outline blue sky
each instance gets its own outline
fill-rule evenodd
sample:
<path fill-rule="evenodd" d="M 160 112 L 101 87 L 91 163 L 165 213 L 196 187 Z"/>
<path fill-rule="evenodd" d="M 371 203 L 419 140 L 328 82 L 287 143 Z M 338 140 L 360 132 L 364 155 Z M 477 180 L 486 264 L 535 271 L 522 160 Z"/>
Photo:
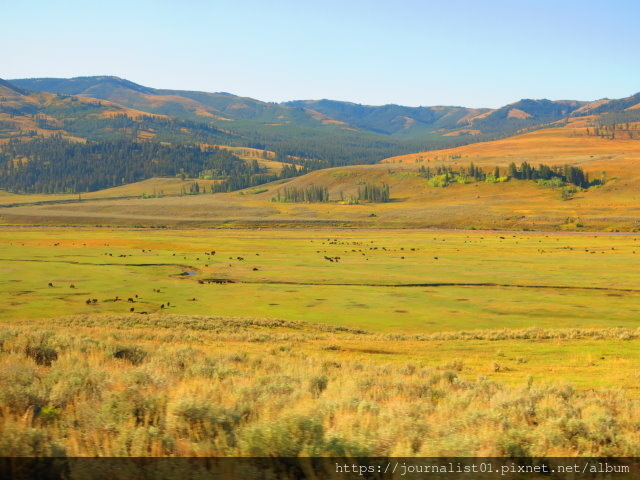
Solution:
<path fill-rule="evenodd" d="M 224 91 L 268 101 L 327 98 L 367 104 L 452 105 L 493 108 L 524 98 L 574 99 L 585 100 L 626 96 L 640 91 L 640 30 L 636 25 L 640 14 L 640 1 L 454 0 L 443 1 L 280 0 L 260 1 L 238 0 L 132 0 L 88 1 L 0 0 L 2 60 L 0 78 L 63 77 L 106 74 L 119 76 L 151 87 L 211 91 Z"/>

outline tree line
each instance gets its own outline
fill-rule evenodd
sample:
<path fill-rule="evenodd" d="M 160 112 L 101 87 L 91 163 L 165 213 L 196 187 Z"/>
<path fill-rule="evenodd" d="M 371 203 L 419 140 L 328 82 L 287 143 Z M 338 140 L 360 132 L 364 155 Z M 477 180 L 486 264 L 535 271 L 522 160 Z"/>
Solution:
<path fill-rule="evenodd" d="M 25 193 L 66 193 L 94 191 L 139 181 L 153 177 L 181 177 L 225 179 L 236 177 L 255 178 L 266 173 L 256 162 L 245 162 L 225 149 L 204 149 L 194 145 L 166 145 L 154 142 L 138 142 L 123 139 L 111 141 L 79 143 L 66 140 L 59 136 L 46 137 L 27 142 L 12 141 L 4 145 L 0 159 L 0 187 L 9 191 Z M 269 181 L 271 177 L 265 176 L 263 180 Z"/>
<path fill-rule="evenodd" d="M 473 181 L 502 182 L 510 179 L 529 180 L 540 180 L 545 181 L 555 179 L 561 182 L 571 184 L 583 188 L 603 183 L 599 180 L 590 180 L 588 174 L 579 167 L 569 165 L 551 166 L 540 164 L 536 166 L 524 161 L 519 166 L 514 162 L 510 163 L 506 170 L 501 170 L 498 166 L 485 170 L 471 163 L 467 168 L 463 167 L 455 169 L 451 166 L 443 165 L 432 168 L 421 166 L 418 174 L 428 179 L 433 186 L 445 186 L 451 183 L 469 183 Z"/>
<path fill-rule="evenodd" d="M 272 201 L 293 203 L 322 203 L 330 201 L 328 187 L 318 186 L 312 184 L 304 188 L 292 187 L 286 187 L 277 191 L 276 196 L 272 198 Z M 363 186 L 359 187 L 357 196 L 349 199 L 349 204 L 354 204 L 363 201 L 373 203 L 382 203 L 390 201 L 390 187 L 386 184 L 377 185 L 377 184 L 368 183 Z M 345 201 L 341 191 L 340 196 L 342 201 Z"/>
<path fill-rule="evenodd" d="M 311 185 L 305 188 L 286 187 L 277 191 L 275 196 L 272 201 L 294 203 L 298 202 L 317 203 L 329 202 L 329 193 L 327 187 Z"/>

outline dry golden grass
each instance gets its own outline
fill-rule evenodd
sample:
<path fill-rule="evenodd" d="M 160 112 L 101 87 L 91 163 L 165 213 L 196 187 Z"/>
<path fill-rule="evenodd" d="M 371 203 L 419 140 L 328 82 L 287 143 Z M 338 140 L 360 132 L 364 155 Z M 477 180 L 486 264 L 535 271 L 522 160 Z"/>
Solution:
<path fill-rule="evenodd" d="M 607 167 L 607 172 L 626 170 L 629 176 L 606 176 L 607 184 L 580 192 L 567 202 L 562 199 L 561 190 L 541 186 L 532 181 L 512 181 L 496 184 L 480 182 L 471 184 L 452 184 L 445 188 L 432 187 L 416 173 L 419 165 L 438 165 L 441 161 L 344 167 L 313 172 L 304 176 L 227 194 L 103 201 L 86 201 L 78 204 L 39 205 L 0 209 L 0 224 L 39 224 L 183 226 L 336 226 L 381 228 L 463 228 L 517 230 L 563 230 L 596 231 L 611 230 L 634 231 L 640 228 L 640 180 L 634 169 L 640 167 L 640 158 L 618 162 L 601 158 L 599 168 Z M 272 202 L 278 190 L 288 186 L 305 188 L 311 185 L 328 186 L 331 202 L 317 204 Z M 349 199 L 365 183 L 390 184 L 392 202 L 387 203 L 351 205 L 341 203 L 340 198 Z M 456 160 L 466 167 L 469 158 Z M 100 191 L 91 196 L 105 197 Z"/>
<path fill-rule="evenodd" d="M 586 134 L 587 126 L 582 126 L 587 119 L 579 118 L 565 128 L 549 128 L 500 140 L 473 144 L 455 148 L 404 155 L 383 160 L 383 163 L 413 163 L 418 162 L 428 164 L 467 165 L 471 162 L 479 166 L 490 167 L 498 166 L 505 167 L 512 162 L 544 163 L 550 165 L 572 164 L 582 166 L 587 172 L 596 173 L 605 170 L 609 176 L 613 176 L 637 172 L 637 163 L 640 158 L 640 140 L 611 140 Z M 451 156 L 461 156 L 451 160 Z"/>
<path fill-rule="evenodd" d="M 638 398 L 620 389 L 576 389 L 561 383 L 542 381 L 522 375 L 510 387 L 478 375 L 467 364 L 468 354 L 437 365 L 428 355 L 457 342 L 473 349 L 487 340 L 466 340 L 462 337 L 423 340 L 281 321 L 168 316 L 134 316 L 74 317 L 42 322 L 20 322 L 0 330 L 0 378 L 5 386 L 0 393 L 0 452 L 2 456 L 40 455 L 101 456 L 479 456 L 638 456 L 640 441 L 637 425 Z M 511 359 L 513 344 L 500 338 L 500 332 L 487 332 L 482 338 L 492 339 L 493 354 L 483 369 L 494 376 L 507 375 L 512 368 L 527 372 L 527 359 Z M 537 351 L 557 350 L 557 342 L 568 350 L 582 341 L 579 331 L 569 340 L 560 332 L 548 341 L 530 334 L 516 342 L 523 345 L 534 341 Z M 637 343 L 638 331 L 600 331 L 601 342 Z M 623 332 L 628 340 L 617 339 Z"/>
<path fill-rule="evenodd" d="M 196 182 L 204 189 L 209 190 L 212 185 L 218 182 L 218 180 L 188 179 L 183 180 L 178 178 L 152 178 L 138 182 L 93 192 L 77 194 L 16 194 L 0 190 L 0 205 L 23 204 L 46 202 L 71 201 L 81 199 L 82 201 L 96 199 L 127 197 L 137 197 L 146 196 L 159 197 L 165 195 L 180 195 L 184 188 L 188 193 L 190 185 Z"/>

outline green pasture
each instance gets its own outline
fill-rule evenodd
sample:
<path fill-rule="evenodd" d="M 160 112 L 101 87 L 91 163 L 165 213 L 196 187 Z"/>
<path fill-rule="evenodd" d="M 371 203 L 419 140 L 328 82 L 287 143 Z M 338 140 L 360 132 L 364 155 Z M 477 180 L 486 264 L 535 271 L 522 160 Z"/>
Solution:
<path fill-rule="evenodd" d="M 6 321 L 78 314 L 139 312 L 270 318 L 308 321 L 361 328 L 369 331 L 414 333 L 482 329 L 540 327 L 545 328 L 581 328 L 638 327 L 640 323 L 640 244 L 636 235 L 614 235 L 382 230 L 206 230 L 27 228 L 0 228 L 0 316 Z"/>

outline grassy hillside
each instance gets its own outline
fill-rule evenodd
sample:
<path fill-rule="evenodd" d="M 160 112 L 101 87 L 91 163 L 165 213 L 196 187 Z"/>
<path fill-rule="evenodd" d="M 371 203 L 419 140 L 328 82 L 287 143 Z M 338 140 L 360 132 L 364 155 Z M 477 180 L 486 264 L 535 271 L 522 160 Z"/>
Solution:
<path fill-rule="evenodd" d="M 391 158 L 378 165 L 342 167 L 315 171 L 303 176 L 229 194 L 139 200 L 99 201 L 77 204 L 6 208 L 0 209 L 0 217 L 4 223 L 143 225 L 241 226 L 246 225 L 298 226 L 325 225 L 362 227 L 416 227 L 557 230 L 615 230 L 632 231 L 639 228 L 640 197 L 639 192 L 640 141 L 618 135 L 615 139 L 587 134 L 587 127 L 575 120 L 570 127 L 550 128 L 507 139 L 452 149 Z M 444 188 L 432 186 L 420 173 L 420 167 L 438 168 L 441 164 L 462 169 L 472 164 L 491 172 L 497 165 L 504 173 L 511 162 L 519 164 L 524 161 L 534 164 L 561 165 L 567 164 L 579 166 L 593 178 L 604 180 L 604 185 L 575 191 L 569 197 L 563 196 L 563 187 L 543 186 L 532 180 L 511 180 L 499 183 L 476 181 L 464 184 L 453 183 Z M 285 203 L 271 201 L 286 188 L 306 189 L 311 186 L 327 188 L 329 203 Z M 390 185 L 391 202 L 386 203 L 348 202 L 365 184 Z"/>

